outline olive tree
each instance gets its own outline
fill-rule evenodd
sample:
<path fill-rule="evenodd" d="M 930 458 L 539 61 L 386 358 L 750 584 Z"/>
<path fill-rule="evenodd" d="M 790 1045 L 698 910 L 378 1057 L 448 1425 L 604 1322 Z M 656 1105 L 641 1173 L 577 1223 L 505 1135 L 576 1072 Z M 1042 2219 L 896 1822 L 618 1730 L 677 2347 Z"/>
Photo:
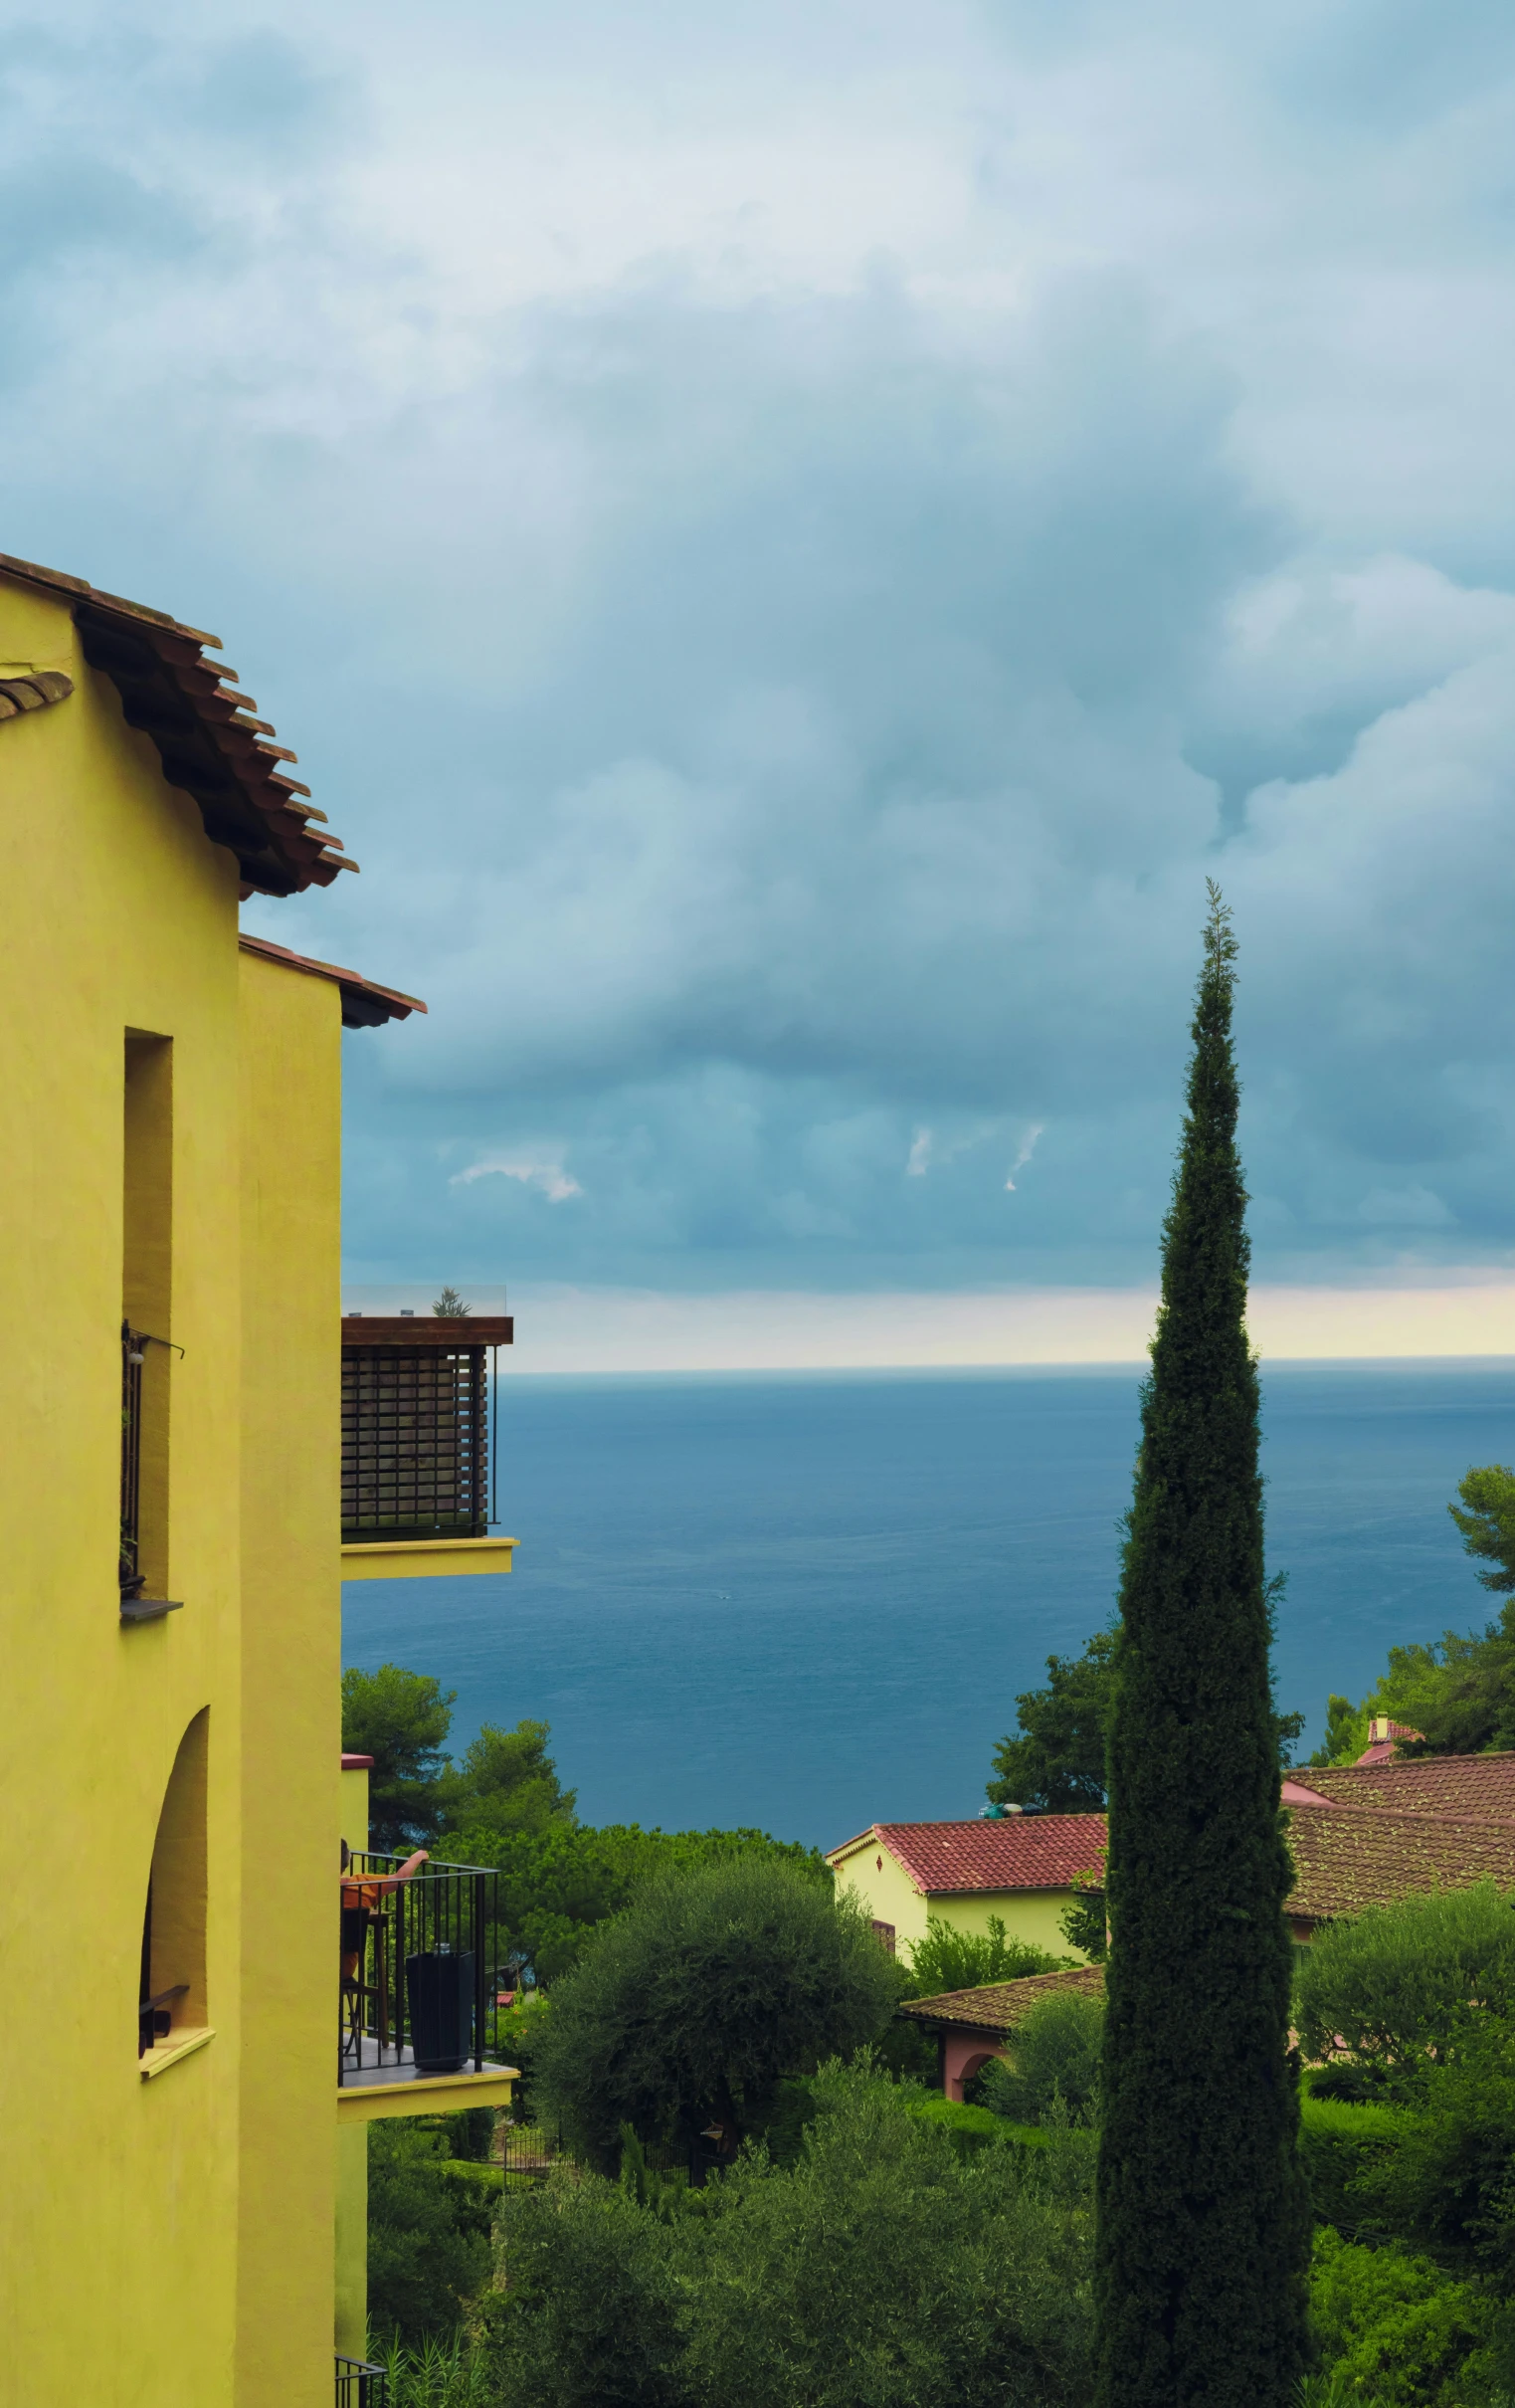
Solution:
<path fill-rule="evenodd" d="M 616 2162 L 623 2122 L 643 2137 L 686 2142 L 713 2121 L 734 2141 L 764 2124 L 783 2079 L 811 2073 L 824 2058 L 852 2051 L 873 2038 L 890 2016 L 900 1990 L 895 1968 L 877 1945 L 861 1906 L 814 1874 L 760 1856 L 732 1856 L 690 1871 L 655 1876 L 624 1914 L 602 1927 L 577 1968 L 559 1980 L 533 2069 L 539 2109 L 558 2114 L 581 2146 L 606 2168 Z"/>
<path fill-rule="evenodd" d="M 1329 1925 L 1302 1955 L 1297 1980 L 1297 2021 L 1302 2046 L 1308 2058 L 1343 2057 L 1367 2076 L 1369 2086 L 1389 2093 L 1413 2091 L 1423 2067 L 1431 2060 L 1445 2064 L 1491 2015 L 1508 2018 L 1515 2009 L 1515 1909 L 1491 1881 L 1460 1891 L 1435 1893 L 1365 1910 L 1358 1918 Z"/>

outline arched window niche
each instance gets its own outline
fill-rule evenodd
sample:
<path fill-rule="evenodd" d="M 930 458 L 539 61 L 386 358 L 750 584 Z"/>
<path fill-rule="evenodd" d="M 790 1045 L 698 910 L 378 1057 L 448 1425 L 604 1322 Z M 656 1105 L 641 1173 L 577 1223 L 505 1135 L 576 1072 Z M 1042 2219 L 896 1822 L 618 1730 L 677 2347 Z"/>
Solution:
<path fill-rule="evenodd" d="M 209 2037 L 205 1944 L 207 1904 L 207 1808 L 209 1707 L 197 1712 L 180 1741 L 159 1816 L 144 1912 L 138 2018 L 138 2054 L 145 2074 L 177 2055 L 192 2038 Z"/>

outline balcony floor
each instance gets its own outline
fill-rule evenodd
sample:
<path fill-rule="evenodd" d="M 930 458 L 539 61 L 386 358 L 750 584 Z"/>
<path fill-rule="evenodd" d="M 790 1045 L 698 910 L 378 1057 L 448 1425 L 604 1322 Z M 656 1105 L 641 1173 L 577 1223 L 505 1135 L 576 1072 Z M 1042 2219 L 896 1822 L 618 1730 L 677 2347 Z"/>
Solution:
<path fill-rule="evenodd" d="M 455 2074 L 424 2074 L 417 2071 L 410 2048 L 404 2049 L 400 2063 L 378 2064 L 378 2043 L 365 2037 L 362 2064 L 345 2059 L 337 2092 L 339 2117 L 342 2121 L 380 2116 L 445 2112 L 473 2104 L 507 2106 L 519 2069 L 487 2060 L 476 2073 L 471 2060 Z"/>
<path fill-rule="evenodd" d="M 400 2053 L 400 2062 L 381 2064 L 379 2043 L 365 2034 L 360 2043 L 361 2057 L 344 2056 L 339 2088 L 348 2089 L 429 2081 L 453 2082 L 496 2076 L 509 2070 L 486 2059 L 476 2073 L 471 2056 L 457 2072 L 420 2074 L 415 2066 L 411 2047 L 405 2046 Z"/>

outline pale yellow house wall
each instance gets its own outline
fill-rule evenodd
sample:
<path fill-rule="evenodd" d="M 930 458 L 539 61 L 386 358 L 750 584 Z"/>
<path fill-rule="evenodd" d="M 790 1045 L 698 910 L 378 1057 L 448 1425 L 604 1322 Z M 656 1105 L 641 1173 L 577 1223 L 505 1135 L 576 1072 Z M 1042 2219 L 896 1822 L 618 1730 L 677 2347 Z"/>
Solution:
<path fill-rule="evenodd" d="M 7 1841 L 6 1957 L 16 2014 L 0 2067 L 6 2178 L 0 2194 L 0 2314 L 6 2394 L 18 2402 L 226 2403 L 232 2396 L 239 2148 L 240 1951 L 239 1358 L 236 867 L 207 843 L 196 806 L 166 786 L 149 740 L 125 729 L 115 689 L 85 665 L 68 608 L 0 576 L 0 663 L 65 669 L 77 688 L 70 700 L 4 724 L 0 777 L 11 840 L 0 895 L 0 1354 L 6 1404 L 0 1482 L 5 1746 L 0 1751 L 0 1824 Z M 172 1405 L 167 1587 L 185 1610 L 136 1629 L 119 1624 L 117 1581 L 125 1031 L 172 1037 L 173 1312 Z M 181 1738 L 205 1708 L 206 2007 L 215 2039 L 143 2082 L 135 2050 L 142 1914 L 161 1806 Z"/>
<path fill-rule="evenodd" d="M 1061 1929 L 1059 1919 L 1073 1899 L 1072 1890 L 1061 1890 L 933 1895 L 929 1903 L 931 1913 L 959 1931 L 985 1933 L 992 1915 L 1003 1919 L 1009 1939 L 1031 1943 L 1052 1954 L 1087 1961 L 1083 1953 L 1071 1947 Z"/>
<path fill-rule="evenodd" d="M 339 1887 L 340 1709 L 340 1582 L 335 1519 L 340 1481 L 340 990 L 333 984 L 253 954 L 241 954 L 241 1033 L 243 1343 L 243 1913 L 245 2020 L 241 2091 L 242 2172 L 239 2250 L 238 2408 L 329 2408 L 334 2322 L 333 2226 Z"/>
<path fill-rule="evenodd" d="M 1053 1954 L 1087 1962 L 1082 1953 L 1069 1945 L 1058 1922 L 1073 1899 L 1072 1890 L 1021 1891 L 921 1894 L 888 1848 L 872 1837 L 833 1860 L 839 1891 L 854 1890 L 870 1918 L 895 1925 L 897 1952 L 908 1964 L 917 1941 L 925 1938 L 928 1915 L 964 1932 L 985 1933 L 993 1915 L 1004 1920 L 1008 1937 L 1028 1942 Z"/>
<path fill-rule="evenodd" d="M 927 1901 L 915 1888 L 897 1860 L 872 1837 L 833 1863 L 839 1892 L 853 1890 L 870 1918 L 895 1926 L 897 1952 L 908 1964 L 915 1941 L 926 1936 Z"/>

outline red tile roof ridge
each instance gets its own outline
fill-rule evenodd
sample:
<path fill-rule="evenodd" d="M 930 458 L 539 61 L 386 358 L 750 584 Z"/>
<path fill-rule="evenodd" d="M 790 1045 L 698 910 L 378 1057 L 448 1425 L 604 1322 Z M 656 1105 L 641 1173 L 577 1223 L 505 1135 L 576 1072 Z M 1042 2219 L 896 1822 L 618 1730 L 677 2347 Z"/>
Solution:
<path fill-rule="evenodd" d="M 1007 1890 L 1066 1889 L 1079 1876 L 1096 1869 L 1103 1857 L 1108 1823 L 1102 1813 L 1026 1815 L 1008 1818 L 874 1825 L 874 1832 L 921 1895 L 960 1895 Z"/>
<path fill-rule="evenodd" d="M 876 1837 L 878 1829 L 877 1825 L 870 1825 L 858 1834 L 831 1850 L 825 1852 L 825 1860 L 830 1864 L 834 1864 L 836 1860 L 849 1854 L 853 1850 Z"/>

